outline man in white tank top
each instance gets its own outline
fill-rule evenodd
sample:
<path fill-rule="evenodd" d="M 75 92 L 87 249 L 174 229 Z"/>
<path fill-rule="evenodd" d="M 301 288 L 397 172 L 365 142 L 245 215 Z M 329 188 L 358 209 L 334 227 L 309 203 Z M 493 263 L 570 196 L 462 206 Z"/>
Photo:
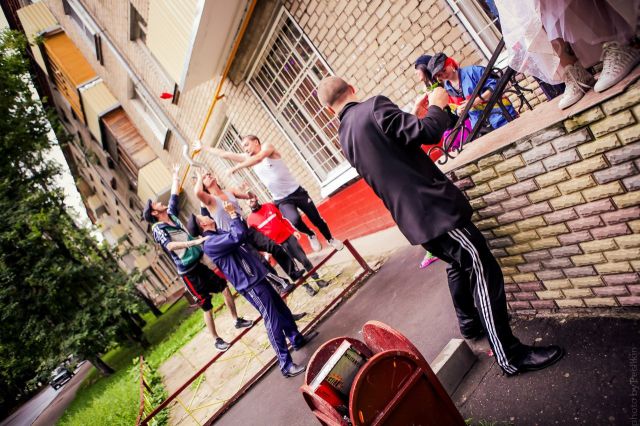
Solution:
<path fill-rule="evenodd" d="M 194 150 L 204 150 L 212 153 L 217 156 L 238 163 L 226 171 L 229 177 L 238 170 L 251 167 L 258 177 L 271 193 L 276 204 L 285 218 L 289 220 L 297 230 L 307 235 L 313 250 L 317 251 L 321 250 L 321 245 L 313 231 L 303 222 L 299 210 L 306 214 L 313 225 L 317 227 L 329 244 L 337 250 L 341 250 L 343 246 L 341 241 L 333 238 L 327 224 L 321 216 L 306 190 L 296 181 L 274 145 L 269 142 L 261 143 L 256 135 L 247 135 L 242 140 L 242 146 L 245 154 L 231 152 L 218 148 L 204 148 L 199 141 L 194 143 Z"/>

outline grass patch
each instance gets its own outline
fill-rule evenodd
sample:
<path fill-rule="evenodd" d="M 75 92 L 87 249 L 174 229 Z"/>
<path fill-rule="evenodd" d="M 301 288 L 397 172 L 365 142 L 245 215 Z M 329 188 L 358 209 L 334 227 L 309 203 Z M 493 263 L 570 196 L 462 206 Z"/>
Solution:
<path fill-rule="evenodd" d="M 98 425 L 110 426 L 134 424 L 138 413 L 139 393 L 139 371 L 132 361 L 142 353 L 151 370 L 156 370 L 161 364 L 175 353 L 205 327 L 201 311 L 190 309 L 185 299 L 180 299 L 175 305 L 162 307 L 163 315 L 156 319 L 150 312 L 143 316 L 147 324 L 144 328 L 144 333 L 151 346 L 145 350 L 138 345 L 120 346 L 111 350 L 101 358 L 117 372 L 108 377 L 102 377 L 94 367 L 85 380 L 75 399 L 66 410 L 58 424 L 63 426 Z M 217 293 L 212 302 L 214 307 L 223 304 L 223 297 Z M 155 388 L 161 389 L 161 382 L 158 376 L 158 383 Z"/>

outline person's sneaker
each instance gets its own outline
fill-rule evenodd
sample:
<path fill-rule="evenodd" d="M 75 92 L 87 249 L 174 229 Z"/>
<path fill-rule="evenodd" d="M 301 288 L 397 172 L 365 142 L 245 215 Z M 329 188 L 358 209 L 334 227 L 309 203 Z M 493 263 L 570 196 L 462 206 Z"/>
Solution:
<path fill-rule="evenodd" d="M 288 378 L 297 376 L 298 375 L 302 373 L 306 370 L 306 366 L 301 366 L 294 363 L 292 363 L 286 370 L 282 372 L 283 376 Z"/>
<path fill-rule="evenodd" d="M 438 258 L 433 255 L 429 252 L 427 252 L 421 262 L 419 266 L 420 269 L 424 269 L 432 263 L 438 260 Z"/>
<path fill-rule="evenodd" d="M 315 296 L 317 293 L 317 291 L 311 287 L 311 285 L 307 283 L 306 282 L 303 286 L 308 295 L 311 297 Z"/>
<path fill-rule="evenodd" d="M 614 41 L 603 44 L 602 58 L 603 64 L 603 69 L 594 87 L 595 92 L 603 92 L 616 84 L 629 74 L 640 61 L 640 50 L 634 48 L 630 46 L 626 46 Z"/>
<path fill-rule="evenodd" d="M 308 236 L 310 244 L 310 245 L 313 251 L 316 252 L 320 251 L 321 249 L 322 248 L 320 243 L 315 235 L 310 235 Z"/>
<path fill-rule="evenodd" d="M 225 342 L 222 338 L 218 337 L 219 338 L 216 338 L 214 346 L 218 351 L 223 352 L 229 349 L 230 345 L 229 343 Z"/>
<path fill-rule="evenodd" d="M 316 337 L 317 337 L 319 333 L 315 330 L 310 332 L 305 335 L 303 335 L 303 338 L 297 344 L 293 345 L 292 346 L 294 351 L 297 351 L 304 347 L 307 344 Z"/>
<path fill-rule="evenodd" d="M 323 288 L 327 287 L 329 284 L 328 282 L 322 279 L 316 279 L 315 282 L 318 287 Z"/>
<path fill-rule="evenodd" d="M 253 321 L 244 319 L 245 318 L 238 317 L 235 323 L 235 327 L 236 329 L 247 328 L 251 327 L 253 325 Z"/>
<path fill-rule="evenodd" d="M 338 251 L 343 249 L 344 248 L 344 244 L 339 240 L 334 238 L 327 241 L 334 249 L 338 250 Z"/>
<path fill-rule="evenodd" d="M 303 313 L 292 314 L 292 319 L 293 317 L 294 321 L 297 321 L 305 317 L 308 314 L 305 312 L 301 312 Z"/>
<path fill-rule="evenodd" d="M 594 77 L 584 68 L 580 64 L 576 63 L 565 68 L 563 80 L 565 84 L 565 90 L 560 100 L 558 105 L 560 109 L 565 109 L 577 103 L 595 83 Z"/>

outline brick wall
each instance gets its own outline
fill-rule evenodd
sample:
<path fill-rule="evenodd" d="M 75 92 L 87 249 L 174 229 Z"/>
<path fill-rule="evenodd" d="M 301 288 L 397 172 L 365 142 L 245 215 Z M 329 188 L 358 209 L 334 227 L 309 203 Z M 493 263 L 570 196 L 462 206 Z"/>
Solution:
<path fill-rule="evenodd" d="M 514 142 L 448 173 L 458 187 L 464 190 L 475 210 L 473 220 L 485 236 L 491 249 L 503 268 L 509 308 L 519 311 L 565 308 L 640 306 L 640 123 L 640 83 L 635 83 L 624 92 L 579 114 L 530 137 Z"/>

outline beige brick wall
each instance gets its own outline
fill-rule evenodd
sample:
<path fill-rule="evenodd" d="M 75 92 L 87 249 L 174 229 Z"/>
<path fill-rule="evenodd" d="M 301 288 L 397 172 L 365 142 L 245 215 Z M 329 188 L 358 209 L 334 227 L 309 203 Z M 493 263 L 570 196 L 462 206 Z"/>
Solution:
<path fill-rule="evenodd" d="M 636 83 L 621 94 L 533 137 L 518 141 L 454 171 L 450 175 L 457 185 L 464 190 L 475 210 L 474 219 L 503 268 L 509 305 L 512 310 L 544 310 L 566 308 L 640 306 L 640 173 L 640 83 Z"/>

